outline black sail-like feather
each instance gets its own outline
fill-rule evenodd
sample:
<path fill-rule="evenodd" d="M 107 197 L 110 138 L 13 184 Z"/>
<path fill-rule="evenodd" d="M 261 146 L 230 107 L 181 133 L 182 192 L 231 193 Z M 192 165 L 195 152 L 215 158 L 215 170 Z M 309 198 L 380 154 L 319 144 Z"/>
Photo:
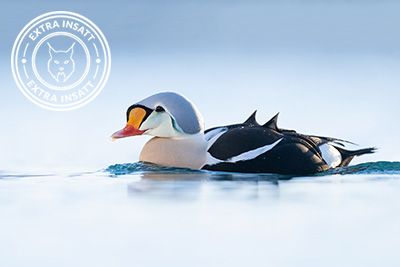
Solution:
<path fill-rule="evenodd" d="M 275 116 L 271 118 L 268 122 L 263 125 L 262 126 L 262 127 L 267 128 L 269 128 L 276 131 L 280 131 L 279 130 L 277 126 L 277 121 L 279 113 L 279 111 Z"/>
<path fill-rule="evenodd" d="M 250 125 L 259 126 L 258 122 L 256 120 L 256 116 L 257 110 L 255 110 L 248 118 L 243 124 L 246 125 Z"/>

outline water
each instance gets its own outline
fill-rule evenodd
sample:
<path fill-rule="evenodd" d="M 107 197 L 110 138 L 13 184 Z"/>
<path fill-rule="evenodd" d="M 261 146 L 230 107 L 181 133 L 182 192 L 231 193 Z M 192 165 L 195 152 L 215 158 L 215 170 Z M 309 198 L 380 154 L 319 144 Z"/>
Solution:
<path fill-rule="evenodd" d="M 250 174 L 226 172 L 215 172 L 194 170 L 182 168 L 173 168 L 156 165 L 156 164 L 140 162 L 136 162 L 134 163 L 130 163 L 110 165 L 110 166 L 103 170 L 103 172 L 118 176 L 119 175 L 123 175 L 141 173 L 147 173 L 149 172 L 163 174 L 202 174 L 206 176 L 211 176 L 215 178 L 228 176 L 233 178 L 233 180 L 238 177 L 243 177 L 248 180 L 257 177 L 275 177 L 278 179 L 283 179 L 294 178 L 295 176 L 272 174 Z M 380 162 L 370 162 L 338 168 L 330 169 L 320 173 L 315 174 L 316 176 L 338 174 L 376 174 L 400 174 L 400 162 L 378 161 Z"/>
<path fill-rule="evenodd" d="M 245 174 L 223 173 L 167 168 L 142 163 L 116 164 L 95 172 L 67 174 L 28 175 L 0 173 L 0 262 L 3 266 L 252 266 L 397 266 L 400 262 L 398 251 L 400 243 L 400 181 L 400 162 L 373 162 L 347 167 L 307 177 L 294 177 L 269 174 Z"/>

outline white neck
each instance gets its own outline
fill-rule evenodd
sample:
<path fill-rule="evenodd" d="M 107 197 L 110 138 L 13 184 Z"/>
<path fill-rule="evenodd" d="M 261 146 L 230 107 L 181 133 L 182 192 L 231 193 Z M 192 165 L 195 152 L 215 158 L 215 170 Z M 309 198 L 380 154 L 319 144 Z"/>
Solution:
<path fill-rule="evenodd" d="M 170 167 L 176 167 L 196 169 L 200 169 L 204 164 L 206 160 L 207 143 L 202 132 L 198 134 L 190 135 L 184 138 L 173 138 L 155 137 L 149 140 L 142 149 L 139 159 L 141 161 L 149 162 Z"/>

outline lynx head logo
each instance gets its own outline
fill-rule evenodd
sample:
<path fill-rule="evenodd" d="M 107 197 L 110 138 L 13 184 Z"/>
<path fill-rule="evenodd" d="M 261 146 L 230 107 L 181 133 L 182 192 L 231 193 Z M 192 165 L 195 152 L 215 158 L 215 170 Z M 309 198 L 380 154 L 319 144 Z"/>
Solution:
<path fill-rule="evenodd" d="M 47 42 L 49 49 L 50 58 L 48 62 L 48 70 L 52 77 L 58 82 L 66 82 L 70 77 L 73 73 L 75 69 L 75 63 L 72 57 L 74 52 L 73 50 L 75 43 L 75 41 L 68 50 L 64 51 L 57 51 Z"/>
<path fill-rule="evenodd" d="M 30 21 L 20 32 L 15 40 L 11 55 L 11 68 L 17 86 L 26 97 L 36 105 L 50 110 L 63 111 L 77 109 L 91 102 L 101 91 L 104 87 L 110 74 L 111 62 L 110 50 L 105 36 L 95 24 L 87 18 L 79 14 L 67 11 L 53 11 L 39 16 Z"/>

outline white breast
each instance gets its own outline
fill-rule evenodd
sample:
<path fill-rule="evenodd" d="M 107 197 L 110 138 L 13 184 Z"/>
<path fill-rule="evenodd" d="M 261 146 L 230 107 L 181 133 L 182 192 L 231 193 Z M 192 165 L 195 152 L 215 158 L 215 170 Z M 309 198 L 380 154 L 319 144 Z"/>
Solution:
<path fill-rule="evenodd" d="M 200 169 L 204 164 L 206 160 L 207 143 L 204 139 L 204 135 L 203 134 L 190 138 L 167 138 L 155 137 L 149 140 L 142 149 L 139 159 L 141 161 L 149 162 L 165 166 L 195 169 Z"/>

